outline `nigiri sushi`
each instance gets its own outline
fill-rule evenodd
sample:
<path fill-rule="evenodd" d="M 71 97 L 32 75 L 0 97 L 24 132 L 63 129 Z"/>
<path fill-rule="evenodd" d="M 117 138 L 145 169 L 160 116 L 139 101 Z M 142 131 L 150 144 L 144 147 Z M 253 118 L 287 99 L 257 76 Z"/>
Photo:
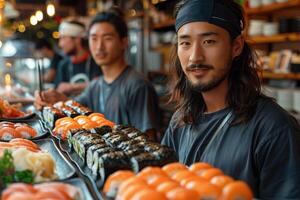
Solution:
<path fill-rule="evenodd" d="M 26 139 L 35 137 L 37 134 L 36 130 L 29 126 L 20 126 L 14 129 L 18 132 L 20 133 L 18 134 L 20 134 L 22 138 L 26 138 Z"/>
<path fill-rule="evenodd" d="M 4 127 L 0 129 L 0 138 L 1 140 L 8 141 L 14 138 L 20 138 L 21 136 L 21 134 L 13 128 L 9 127 Z"/>

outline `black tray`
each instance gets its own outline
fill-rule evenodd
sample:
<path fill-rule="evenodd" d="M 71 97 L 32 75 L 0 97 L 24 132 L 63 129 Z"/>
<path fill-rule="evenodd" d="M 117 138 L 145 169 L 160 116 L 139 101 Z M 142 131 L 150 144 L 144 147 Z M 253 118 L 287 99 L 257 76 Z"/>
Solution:
<path fill-rule="evenodd" d="M 104 180 L 100 180 L 96 178 L 96 177 L 92 175 L 92 172 L 83 161 L 77 154 L 76 152 L 71 150 L 69 146 L 67 141 L 59 140 L 59 145 L 60 149 L 66 153 L 69 157 L 71 161 L 75 164 L 78 169 L 79 169 L 80 173 L 89 179 L 91 183 L 93 191 L 99 200 L 100 199 L 104 199 L 103 196 L 100 191 L 104 183 Z"/>
<path fill-rule="evenodd" d="M 41 149 L 46 151 L 50 153 L 53 157 L 56 163 L 56 168 L 59 181 L 60 180 L 64 180 L 73 177 L 75 174 L 75 169 L 71 164 L 63 155 L 59 150 L 52 139 L 43 139 L 34 141 L 37 145 L 38 144 Z"/>
<path fill-rule="evenodd" d="M 32 138 L 29 138 L 29 140 L 35 140 L 40 139 L 48 135 L 49 134 L 49 130 L 46 129 L 43 122 L 42 121 L 38 116 L 36 116 L 32 119 L 11 119 L 3 120 L 5 119 L 0 119 L 0 121 L 6 121 L 16 123 L 25 123 L 27 124 L 36 130 L 37 134 L 37 136 Z M 2 140 L 0 140 L 0 141 L 4 141 Z"/>

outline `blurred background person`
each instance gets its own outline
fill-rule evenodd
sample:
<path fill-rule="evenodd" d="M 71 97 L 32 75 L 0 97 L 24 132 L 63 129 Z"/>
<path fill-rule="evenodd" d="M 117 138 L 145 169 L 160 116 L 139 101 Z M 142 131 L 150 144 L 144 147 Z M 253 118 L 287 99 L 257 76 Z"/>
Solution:
<path fill-rule="evenodd" d="M 50 59 L 50 63 L 49 67 L 45 73 L 43 75 L 43 81 L 47 83 L 54 83 L 57 76 L 57 70 L 59 63 L 63 58 L 63 55 L 57 51 L 55 49 L 51 43 L 46 39 L 41 39 L 36 42 L 35 47 L 36 50 L 39 55 L 39 56 Z"/>
<path fill-rule="evenodd" d="M 95 112 L 103 113 L 106 118 L 118 124 L 127 124 L 132 125 L 144 132 L 153 140 L 159 140 L 160 136 L 159 132 L 161 124 L 157 95 L 153 87 L 143 74 L 140 73 L 127 63 L 125 57 L 125 52 L 128 47 L 128 28 L 122 12 L 118 7 L 114 7 L 109 10 L 98 14 L 92 19 L 89 30 L 89 44 L 90 50 L 97 64 L 101 67 L 103 74 L 99 79 L 92 81 L 86 89 L 79 95 L 74 98 L 74 100 L 90 108 Z M 45 105 L 54 103 L 58 101 L 63 101 L 69 98 L 54 90 L 49 90 L 40 93 L 36 93 L 36 100 L 35 104 L 38 109 Z"/>
<path fill-rule="evenodd" d="M 89 81 L 101 75 L 101 70 L 99 66 L 94 62 L 88 50 L 87 40 L 85 39 L 86 33 L 85 27 L 82 23 L 72 20 L 74 21 L 65 21 L 60 24 L 59 29 L 59 46 L 67 57 L 59 64 L 56 83 L 57 91 L 62 93 L 68 96 L 73 96 L 79 94 L 87 85 Z"/>

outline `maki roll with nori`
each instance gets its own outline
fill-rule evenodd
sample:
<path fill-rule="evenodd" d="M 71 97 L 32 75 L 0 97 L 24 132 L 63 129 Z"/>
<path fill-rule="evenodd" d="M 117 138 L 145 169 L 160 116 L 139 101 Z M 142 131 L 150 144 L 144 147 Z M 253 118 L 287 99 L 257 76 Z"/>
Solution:
<path fill-rule="evenodd" d="M 62 106 L 61 109 L 63 113 L 69 117 L 72 117 L 73 118 L 79 115 L 76 111 L 71 108 L 67 106 Z"/>
<path fill-rule="evenodd" d="M 124 151 L 126 155 L 130 158 L 138 155 L 143 153 L 147 153 L 142 149 L 141 149 L 134 148 L 130 149 L 126 151 Z"/>
<path fill-rule="evenodd" d="M 99 168 L 99 158 L 103 155 L 107 153 L 109 153 L 114 152 L 114 148 L 113 150 L 112 148 L 107 146 L 107 147 L 102 148 L 98 149 L 93 152 L 92 161 L 92 174 L 95 176 L 97 176 L 99 172 L 98 170 Z"/>
<path fill-rule="evenodd" d="M 79 103 L 73 100 L 69 100 L 65 102 L 65 105 L 71 108 L 76 111 L 79 115 L 88 115 L 92 113 L 92 111 L 88 108 L 83 106 Z"/>
<path fill-rule="evenodd" d="M 150 153 L 158 150 L 161 148 L 161 145 L 158 143 L 147 142 L 145 146 L 144 147 L 145 151 L 150 152 Z"/>
<path fill-rule="evenodd" d="M 165 165 L 169 163 L 176 162 L 177 162 L 178 159 L 177 158 L 174 150 L 166 146 L 162 146 L 157 150 L 150 153 L 155 156 L 158 161 L 163 165 Z"/>
<path fill-rule="evenodd" d="M 129 138 L 127 136 L 119 134 L 114 134 L 116 135 L 112 135 L 112 136 L 105 139 L 108 144 L 115 148 L 121 143 L 124 141 L 127 141 Z"/>
<path fill-rule="evenodd" d="M 125 153 L 121 151 L 116 151 L 110 153 L 104 154 L 100 157 L 99 158 L 99 170 L 100 178 L 103 178 L 103 181 L 111 174 L 116 171 L 121 170 L 131 169 L 130 165 L 129 164 L 129 159 Z"/>
<path fill-rule="evenodd" d="M 106 143 L 99 143 L 94 145 L 93 145 L 88 148 L 87 152 L 86 161 L 88 168 L 92 169 L 93 162 L 94 158 L 93 160 L 93 155 L 96 150 L 101 149 L 108 147 Z"/>
<path fill-rule="evenodd" d="M 43 119 L 51 129 L 53 128 L 56 120 L 60 118 L 66 117 L 66 116 L 63 112 L 56 108 L 48 106 L 44 106 L 46 107 L 43 107 L 42 113 Z"/>
<path fill-rule="evenodd" d="M 150 153 L 146 152 L 147 153 L 142 153 L 137 155 L 130 158 L 130 162 L 132 167 L 132 170 L 136 173 L 140 171 L 144 168 L 148 166 L 162 166 L 162 165 L 156 157 L 156 156 Z"/>
<path fill-rule="evenodd" d="M 79 133 L 79 135 L 75 134 L 73 138 L 73 146 L 75 151 L 81 159 L 85 162 L 86 160 L 86 156 L 88 148 L 93 145 L 101 143 L 105 143 L 103 139 L 99 135 L 91 133 Z"/>
<path fill-rule="evenodd" d="M 117 147 L 118 149 L 123 150 L 128 149 L 128 147 L 132 146 L 140 142 L 138 140 L 130 139 L 132 140 L 122 141 Z"/>
<path fill-rule="evenodd" d="M 138 131 L 135 131 L 127 133 L 127 136 L 130 138 L 136 138 L 143 135 L 145 133 L 141 133 L 143 132 L 136 130 Z"/>
<path fill-rule="evenodd" d="M 103 126 L 99 127 L 95 127 L 94 129 L 96 133 L 100 135 L 104 135 L 109 132 L 112 132 L 112 128 L 109 126 Z"/>

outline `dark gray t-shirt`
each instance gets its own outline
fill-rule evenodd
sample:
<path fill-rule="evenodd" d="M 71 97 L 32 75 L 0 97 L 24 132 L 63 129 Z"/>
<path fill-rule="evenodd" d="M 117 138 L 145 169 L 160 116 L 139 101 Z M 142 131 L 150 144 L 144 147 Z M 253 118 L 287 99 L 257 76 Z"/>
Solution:
<path fill-rule="evenodd" d="M 139 73 L 131 67 L 129 65 L 121 74 L 119 77 L 110 84 L 106 83 L 102 76 L 97 80 L 92 81 L 82 94 L 76 97 L 75 100 L 84 105 L 87 106 L 95 112 L 99 112 L 104 114 L 106 118 L 118 124 L 129 124 L 134 126 L 142 131 L 145 131 L 152 128 L 159 129 L 160 121 L 160 115 L 158 105 L 158 100 L 154 89 L 149 82 L 145 79 L 143 75 Z"/>
<path fill-rule="evenodd" d="M 176 112 L 174 115 L 163 139 L 162 143 L 172 147 L 176 152 L 181 162 L 189 165 L 197 161 L 207 162 L 218 168 L 222 169 L 224 173 L 238 179 L 246 181 L 252 189 L 256 198 L 263 199 L 300 199 L 300 128 L 298 123 L 285 111 L 275 103 L 269 99 L 260 99 L 255 113 L 251 120 L 246 123 L 230 126 L 227 122 L 211 143 L 210 147 L 206 148 L 213 135 L 225 117 L 232 110 L 228 108 L 214 113 L 204 115 L 197 124 L 191 125 L 177 126 L 175 122 Z"/>

